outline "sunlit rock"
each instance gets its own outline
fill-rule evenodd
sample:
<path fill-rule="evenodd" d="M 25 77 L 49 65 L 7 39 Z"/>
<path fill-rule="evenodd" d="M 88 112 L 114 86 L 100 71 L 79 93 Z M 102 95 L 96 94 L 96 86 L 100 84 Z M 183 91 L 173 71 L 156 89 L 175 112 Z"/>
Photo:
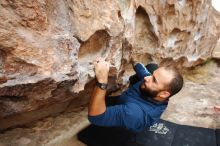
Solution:
<path fill-rule="evenodd" d="M 19 125 L 51 115 L 62 112 L 69 106 L 70 101 L 80 101 L 76 107 L 87 103 L 93 86 L 95 77 L 92 62 L 96 57 L 101 56 L 111 62 L 109 91 L 117 89 L 119 85 L 125 84 L 130 74 L 128 74 L 130 57 L 135 58 L 140 61 L 146 63 L 150 61 L 154 61 L 158 63 L 168 58 L 178 62 L 180 66 L 189 67 L 194 66 L 205 61 L 213 55 L 214 49 L 219 38 L 219 13 L 214 10 L 209 0 L 192 1 L 180 0 L 176 1 L 172 0 L 167 1 L 163 0 L 157 1 L 130 0 L 110 1 L 104 0 L 100 1 L 76 0 L 56 0 L 52 1 L 40 0 L 17 0 L 13 1 L 7 0 L 0 1 L 0 130 L 13 126 Z"/>

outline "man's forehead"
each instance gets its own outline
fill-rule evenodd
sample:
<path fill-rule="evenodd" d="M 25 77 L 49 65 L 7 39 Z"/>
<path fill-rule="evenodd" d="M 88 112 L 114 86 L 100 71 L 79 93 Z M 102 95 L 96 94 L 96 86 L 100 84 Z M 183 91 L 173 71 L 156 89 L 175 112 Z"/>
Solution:
<path fill-rule="evenodd" d="M 154 71 L 153 75 L 156 79 L 158 82 L 159 83 L 167 83 L 171 81 L 173 77 L 173 76 L 172 72 L 168 70 L 163 67 L 162 67 L 158 68 L 158 69 Z"/>

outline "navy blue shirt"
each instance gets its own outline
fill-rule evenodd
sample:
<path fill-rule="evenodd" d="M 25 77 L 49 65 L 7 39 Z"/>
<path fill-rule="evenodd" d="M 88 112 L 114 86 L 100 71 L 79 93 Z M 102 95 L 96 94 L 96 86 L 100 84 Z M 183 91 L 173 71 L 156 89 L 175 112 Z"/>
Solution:
<path fill-rule="evenodd" d="M 103 113 L 99 115 L 95 116 L 90 116 L 89 114 L 88 118 L 91 123 L 95 125 L 101 126 L 116 127 L 123 127 L 132 131 L 137 132 L 141 131 L 150 126 L 156 121 L 159 119 L 162 113 L 165 109 L 167 106 L 167 102 L 158 102 L 148 97 L 148 98 L 141 92 L 140 87 L 141 83 L 142 83 L 145 76 L 147 76 L 151 75 L 148 70 L 147 70 L 143 64 L 138 63 L 135 67 L 135 69 L 136 73 L 141 80 L 130 87 L 124 92 L 120 95 L 119 100 L 119 105 L 110 106 L 106 107 L 106 111 Z"/>

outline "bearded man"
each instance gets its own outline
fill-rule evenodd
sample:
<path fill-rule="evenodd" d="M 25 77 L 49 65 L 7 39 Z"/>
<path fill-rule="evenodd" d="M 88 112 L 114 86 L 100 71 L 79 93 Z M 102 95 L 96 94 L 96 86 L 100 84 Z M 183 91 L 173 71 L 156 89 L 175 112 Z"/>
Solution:
<path fill-rule="evenodd" d="M 106 106 L 106 92 L 108 81 L 109 63 L 102 58 L 98 58 L 94 63 L 95 71 L 97 82 L 93 92 L 91 96 L 89 105 L 88 110 L 88 118 L 91 123 L 98 126 L 111 127 L 122 127 L 134 132 L 139 132 L 154 124 L 153 123 L 158 120 L 166 108 L 170 97 L 179 92 L 183 85 L 183 78 L 176 68 L 172 66 L 166 66 L 158 67 L 155 71 L 151 73 L 147 70 L 143 64 L 139 63 L 135 64 L 134 67 L 136 74 L 140 81 L 130 86 L 127 90 L 117 97 L 117 103 L 110 106 Z"/>

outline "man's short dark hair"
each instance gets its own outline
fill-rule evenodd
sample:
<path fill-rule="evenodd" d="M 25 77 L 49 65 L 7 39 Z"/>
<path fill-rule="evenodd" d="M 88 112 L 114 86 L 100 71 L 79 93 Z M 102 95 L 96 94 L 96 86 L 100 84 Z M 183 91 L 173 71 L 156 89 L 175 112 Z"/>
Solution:
<path fill-rule="evenodd" d="M 168 66 L 163 66 L 166 70 L 170 71 L 173 75 L 173 78 L 168 86 L 168 90 L 170 93 L 170 97 L 174 95 L 180 91 L 182 89 L 184 81 L 183 82 L 183 78 L 181 74 L 175 66 L 171 65 L 166 65 Z"/>

